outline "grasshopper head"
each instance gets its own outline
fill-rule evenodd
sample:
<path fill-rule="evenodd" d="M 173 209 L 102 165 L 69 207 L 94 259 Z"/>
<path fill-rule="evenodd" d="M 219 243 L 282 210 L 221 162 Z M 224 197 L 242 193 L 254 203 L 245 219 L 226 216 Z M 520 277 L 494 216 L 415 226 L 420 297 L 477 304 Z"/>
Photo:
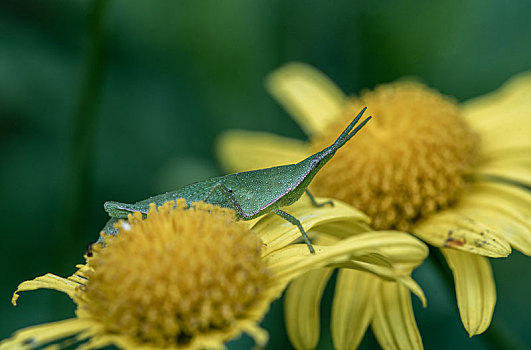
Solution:
<path fill-rule="evenodd" d="M 308 175 L 310 179 L 333 157 L 337 150 L 343 146 L 347 142 L 371 119 L 371 116 L 362 121 L 358 126 L 354 128 L 354 127 L 361 118 L 366 109 L 365 106 L 360 112 L 341 134 L 332 145 L 317 153 L 305 159 L 300 163 L 306 163 Z"/>

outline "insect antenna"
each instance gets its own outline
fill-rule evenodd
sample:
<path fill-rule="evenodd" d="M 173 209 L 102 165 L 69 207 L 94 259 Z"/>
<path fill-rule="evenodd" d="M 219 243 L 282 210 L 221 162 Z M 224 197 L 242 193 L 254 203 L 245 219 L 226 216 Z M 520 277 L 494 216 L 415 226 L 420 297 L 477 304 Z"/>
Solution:
<path fill-rule="evenodd" d="M 373 116 L 370 116 L 364 120 L 353 130 L 352 130 L 357 123 L 361 118 L 364 112 L 366 111 L 367 107 L 364 107 L 354 119 L 341 134 L 334 143 L 331 147 L 335 150 L 339 149 L 342 146 L 356 134 Z"/>

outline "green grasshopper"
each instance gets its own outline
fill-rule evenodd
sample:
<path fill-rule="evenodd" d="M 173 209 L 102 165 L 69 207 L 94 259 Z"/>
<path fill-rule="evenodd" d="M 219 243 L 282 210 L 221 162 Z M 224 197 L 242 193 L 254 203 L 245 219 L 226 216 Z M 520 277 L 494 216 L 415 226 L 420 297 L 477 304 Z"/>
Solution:
<path fill-rule="evenodd" d="M 299 163 L 231 174 L 191 184 L 177 190 L 160 194 L 132 204 L 109 201 L 104 204 L 105 210 L 111 218 L 102 230 L 108 234 L 116 234 L 117 230 L 113 225 L 120 219 L 128 218 L 128 214 L 138 212 L 147 215 L 150 203 L 154 203 L 159 206 L 169 201 L 183 198 L 189 203 L 196 201 L 201 201 L 235 210 L 236 219 L 250 220 L 271 212 L 297 226 L 311 253 L 316 253 L 303 227 L 298 219 L 280 209 L 289 206 L 295 202 L 306 192 L 313 204 L 318 207 L 327 204 L 334 204 L 330 201 L 318 204 L 307 188 L 314 177 L 325 164 L 333 157 L 337 150 L 353 137 L 371 118 L 370 116 L 353 129 L 365 111 L 366 106 L 347 127 L 331 146 L 306 158 Z"/>

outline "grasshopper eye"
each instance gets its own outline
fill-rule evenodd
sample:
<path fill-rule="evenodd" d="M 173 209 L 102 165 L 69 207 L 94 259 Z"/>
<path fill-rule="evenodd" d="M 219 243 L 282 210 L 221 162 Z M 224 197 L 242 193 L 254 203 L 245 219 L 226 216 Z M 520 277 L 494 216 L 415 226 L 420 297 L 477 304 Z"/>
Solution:
<path fill-rule="evenodd" d="M 314 158 L 316 159 L 312 159 L 310 163 L 310 167 L 313 169 L 317 167 L 319 165 L 320 161 L 320 159 Z"/>

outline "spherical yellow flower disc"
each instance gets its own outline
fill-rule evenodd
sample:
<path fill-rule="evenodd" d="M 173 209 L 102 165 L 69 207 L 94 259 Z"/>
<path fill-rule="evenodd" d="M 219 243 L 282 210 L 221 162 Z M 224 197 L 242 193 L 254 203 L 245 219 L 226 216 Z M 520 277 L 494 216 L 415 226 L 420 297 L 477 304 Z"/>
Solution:
<path fill-rule="evenodd" d="M 87 274 L 88 282 L 78 297 L 84 303 L 79 305 L 111 333 L 120 332 L 140 343 L 155 344 L 162 348 L 184 346 L 213 330 L 232 329 L 239 319 L 245 319 L 253 308 L 260 304 L 271 274 L 260 255 L 261 240 L 244 225 L 235 223 L 232 211 L 206 205 L 187 210 L 180 201 L 177 208 L 167 205 L 150 214 L 150 220 L 143 220 L 140 214 L 135 215 L 128 223 L 122 223 L 122 233 L 108 242 L 108 249 L 103 249 L 88 261 L 92 269 Z"/>
<path fill-rule="evenodd" d="M 18 300 L 18 292 L 43 288 L 57 289 L 68 294 L 77 305 L 77 318 L 33 327 L 17 332 L 15 336 L 0 343 L 0 350 L 18 346 L 23 349 L 55 342 L 58 349 L 79 342 L 81 349 L 91 349 L 111 345 L 129 349 L 197 349 L 224 348 L 224 343 L 243 333 L 249 334 L 260 347 L 266 344 L 268 335 L 258 324 L 266 313 L 271 302 L 280 296 L 287 283 L 304 272 L 340 263 L 354 264 L 360 258 L 365 259 L 368 254 L 386 255 L 385 268 L 379 268 L 380 262 L 362 266 L 369 271 L 376 269 L 389 278 L 414 291 L 424 301 L 422 291 L 399 266 L 405 260 L 388 248 L 398 249 L 408 255 L 409 264 L 416 266 L 425 258 L 427 251 L 423 243 L 409 236 L 384 233 L 361 235 L 344 240 L 335 245 L 315 245 L 316 254 L 310 254 L 305 244 L 291 244 L 299 235 L 297 226 L 287 225 L 277 216 L 266 216 L 250 222 L 236 222 L 234 211 L 199 202 L 188 206 L 184 200 L 169 202 L 158 208 L 153 203 L 146 219 L 138 213 L 116 224 L 119 231 L 118 236 L 104 236 L 105 247 L 99 243 L 94 246 L 92 254 L 73 276 L 66 279 L 50 274 L 22 283 L 13 297 L 13 304 Z M 332 208 L 315 208 L 305 199 L 289 208 L 292 214 L 301 217 L 303 225 L 310 233 L 312 228 L 330 224 L 366 225 L 367 216 L 339 202 Z"/>
<path fill-rule="evenodd" d="M 346 144 L 321 172 L 312 185 L 316 192 L 324 196 L 338 198 L 360 209 L 372 218 L 372 226 L 377 229 L 396 229 L 408 231 L 414 222 L 452 204 L 464 189 L 464 175 L 470 172 L 477 159 L 478 137 L 464 120 L 454 101 L 418 83 L 403 82 L 379 86 L 375 91 L 366 91 L 358 98 L 350 100 L 341 117 L 336 119 L 323 133 L 311 139 L 311 149 L 316 152 L 331 144 L 356 112 L 367 106 L 374 117 L 370 124 L 353 141 Z"/>

